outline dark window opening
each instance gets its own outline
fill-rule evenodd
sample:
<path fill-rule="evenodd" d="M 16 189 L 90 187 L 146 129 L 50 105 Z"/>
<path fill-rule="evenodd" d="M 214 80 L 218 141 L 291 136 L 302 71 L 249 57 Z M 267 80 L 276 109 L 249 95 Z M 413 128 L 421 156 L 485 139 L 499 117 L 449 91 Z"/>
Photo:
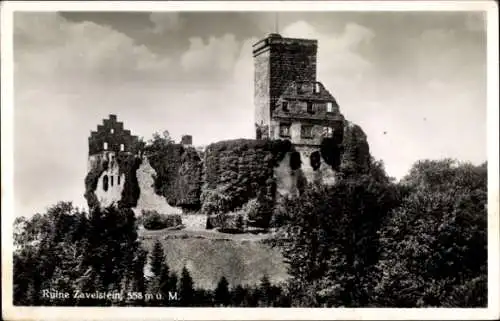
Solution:
<path fill-rule="evenodd" d="M 288 106 L 288 102 L 284 101 L 283 103 L 282 101 L 282 110 L 285 111 L 289 111 Z"/>
<path fill-rule="evenodd" d="M 310 164 L 314 171 L 318 170 L 320 168 L 321 164 L 321 155 L 319 151 L 314 151 L 310 156 Z"/>
<path fill-rule="evenodd" d="M 313 113 L 313 106 L 312 102 L 307 102 L 307 112 L 309 113 Z"/>
<path fill-rule="evenodd" d="M 281 124 L 280 127 L 280 136 L 283 137 L 290 137 L 290 124 Z"/>
<path fill-rule="evenodd" d="M 300 153 L 295 151 L 296 152 L 292 152 L 290 158 L 290 166 L 292 170 L 296 170 L 301 168 L 302 161 L 301 160 Z"/>
<path fill-rule="evenodd" d="M 118 175 L 117 178 L 117 184 L 120 185 L 121 179 L 120 175 Z"/>
<path fill-rule="evenodd" d="M 114 176 L 110 176 L 110 185 L 113 186 L 114 182 Z"/>
<path fill-rule="evenodd" d="M 109 186 L 108 185 L 108 177 L 106 174 L 103 178 L 103 190 L 106 192 L 107 191 Z"/>
<path fill-rule="evenodd" d="M 313 126 L 309 125 L 302 125 L 301 128 L 301 137 L 304 138 L 312 138 L 312 136 Z"/>

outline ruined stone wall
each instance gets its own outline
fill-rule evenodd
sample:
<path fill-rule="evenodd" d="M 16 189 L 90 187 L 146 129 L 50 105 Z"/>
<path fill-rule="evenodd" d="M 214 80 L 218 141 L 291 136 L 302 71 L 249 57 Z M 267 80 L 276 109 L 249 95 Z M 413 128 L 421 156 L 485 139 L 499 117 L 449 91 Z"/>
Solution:
<path fill-rule="evenodd" d="M 133 209 L 136 215 L 140 215 L 143 210 L 154 210 L 161 214 L 178 214 L 182 213 L 182 209 L 169 204 L 165 197 L 157 194 L 154 187 L 155 183 L 155 178 L 157 177 L 157 173 L 151 165 L 146 156 L 143 160 L 136 174 L 140 191 L 140 192 L 136 207 Z"/>
<path fill-rule="evenodd" d="M 97 207 L 106 207 L 113 204 L 122 207 L 126 207 L 130 208 L 135 206 L 139 195 L 139 190 L 137 182 L 136 173 L 141 161 L 138 157 L 128 154 L 117 154 L 113 152 L 106 152 L 91 156 L 88 163 L 89 169 L 85 179 L 85 197 L 90 208 Z"/>
<path fill-rule="evenodd" d="M 125 152 L 133 154 L 137 154 L 139 145 L 137 136 L 132 135 L 129 130 L 124 129 L 122 122 L 118 122 L 116 115 L 110 115 L 108 119 L 104 119 L 102 124 L 97 126 L 97 131 L 92 131 L 90 136 L 88 139 L 89 151 L 89 155 L 93 155 L 99 153 L 108 151 L 117 153 L 121 152 Z"/>

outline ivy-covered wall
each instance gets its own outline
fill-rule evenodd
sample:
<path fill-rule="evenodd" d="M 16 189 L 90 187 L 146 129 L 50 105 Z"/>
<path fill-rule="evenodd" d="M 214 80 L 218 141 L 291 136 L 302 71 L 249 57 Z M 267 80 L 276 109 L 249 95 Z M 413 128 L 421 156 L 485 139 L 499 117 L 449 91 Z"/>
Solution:
<path fill-rule="evenodd" d="M 279 140 L 274 141 L 268 140 L 236 139 L 214 143 L 208 146 L 205 152 L 202 194 L 201 195 L 202 211 L 208 214 L 229 212 L 239 209 L 251 199 L 256 198 L 261 202 L 271 206 L 274 201 L 276 188 L 276 184 L 273 173 L 274 167 L 278 165 L 285 155 L 293 149 L 290 142 Z"/>
<path fill-rule="evenodd" d="M 188 211 L 197 211 L 200 207 L 200 201 L 202 170 L 202 161 L 195 148 L 191 147 L 187 147 L 180 144 L 168 143 L 170 144 L 154 144 L 147 149 L 146 154 L 151 165 L 157 174 L 155 181 L 155 190 L 158 195 L 164 196 L 170 205 L 180 207 Z"/>

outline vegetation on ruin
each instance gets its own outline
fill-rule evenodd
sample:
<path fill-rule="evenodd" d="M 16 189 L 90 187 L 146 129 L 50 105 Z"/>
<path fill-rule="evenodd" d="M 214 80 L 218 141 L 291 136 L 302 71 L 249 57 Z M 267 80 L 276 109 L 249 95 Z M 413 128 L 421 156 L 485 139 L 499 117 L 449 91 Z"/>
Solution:
<path fill-rule="evenodd" d="M 197 211 L 200 207 L 200 201 L 202 170 L 202 161 L 196 150 L 192 147 L 186 147 L 180 144 L 175 144 L 166 131 L 162 137 L 158 134 L 153 135 L 153 139 L 145 148 L 145 153 L 151 165 L 156 172 L 155 183 L 155 190 L 157 194 L 164 196 L 170 205 L 180 207 L 190 211 Z"/>

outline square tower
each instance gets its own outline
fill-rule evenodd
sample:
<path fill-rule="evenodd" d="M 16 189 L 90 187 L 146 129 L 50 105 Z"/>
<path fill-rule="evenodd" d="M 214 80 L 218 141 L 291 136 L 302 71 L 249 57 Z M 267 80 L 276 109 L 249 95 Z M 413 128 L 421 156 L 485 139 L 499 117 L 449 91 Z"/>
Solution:
<path fill-rule="evenodd" d="M 317 40 L 285 38 L 277 34 L 270 34 L 269 36 L 253 45 L 254 69 L 254 94 L 255 116 L 256 134 L 258 139 L 269 137 L 269 131 L 271 120 L 271 114 L 276 107 L 279 97 L 292 82 L 296 81 L 315 82 L 316 76 Z"/>

